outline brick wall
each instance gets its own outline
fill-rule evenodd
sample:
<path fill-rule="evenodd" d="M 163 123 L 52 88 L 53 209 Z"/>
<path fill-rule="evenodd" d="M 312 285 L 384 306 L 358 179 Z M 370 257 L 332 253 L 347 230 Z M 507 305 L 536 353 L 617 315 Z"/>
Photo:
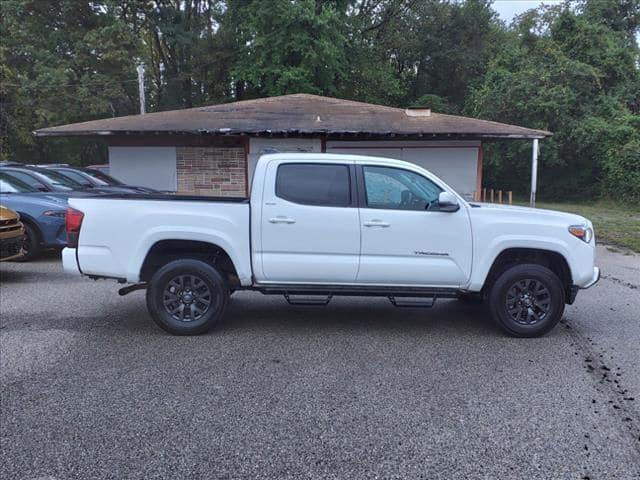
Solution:
<path fill-rule="evenodd" d="M 245 186 L 246 170 L 245 152 L 243 147 L 203 147 L 183 146 L 177 148 L 177 174 L 178 192 L 195 195 L 220 196 L 246 196 Z"/>

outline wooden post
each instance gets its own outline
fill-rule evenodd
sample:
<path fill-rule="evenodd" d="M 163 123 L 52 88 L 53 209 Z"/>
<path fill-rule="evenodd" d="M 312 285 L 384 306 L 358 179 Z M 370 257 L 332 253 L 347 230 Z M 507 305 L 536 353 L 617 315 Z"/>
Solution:
<path fill-rule="evenodd" d="M 507 192 L 508 196 L 508 204 L 511 205 L 512 205 L 512 191 L 509 191 Z"/>
<path fill-rule="evenodd" d="M 490 189 L 490 202 L 493 203 L 494 203 L 494 189 L 492 189 L 494 188 Z"/>
<path fill-rule="evenodd" d="M 498 203 L 502 204 L 503 203 L 502 190 L 498 190 Z"/>

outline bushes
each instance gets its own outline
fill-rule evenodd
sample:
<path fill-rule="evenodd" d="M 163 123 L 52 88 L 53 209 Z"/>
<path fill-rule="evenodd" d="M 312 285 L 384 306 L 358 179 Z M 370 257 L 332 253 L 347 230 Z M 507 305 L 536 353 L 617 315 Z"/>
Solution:
<path fill-rule="evenodd" d="M 603 163 L 604 168 L 603 189 L 603 193 L 607 196 L 617 200 L 623 200 L 631 203 L 640 204 L 640 135 L 618 149 L 612 150 Z"/>

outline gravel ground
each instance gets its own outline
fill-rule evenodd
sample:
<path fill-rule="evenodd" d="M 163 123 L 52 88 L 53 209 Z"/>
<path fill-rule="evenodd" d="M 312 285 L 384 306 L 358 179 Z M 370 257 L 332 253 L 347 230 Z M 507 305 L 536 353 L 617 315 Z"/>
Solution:
<path fill-rule="evenodd" d="M 599 246 L 604 278 L 593 289 L 579 293 L 576 305 L 568 307 L 562 324 L 546 337 L 526 340 L 505 337 L 485 320 L 476 307 L 442 300 L 431 310 L 393 308 L 386 300 L 337 298 L 327 308 L 289 307 L 282 298 L 243 292 L 234 295 L 226 319 L 215 331 L 200 337 L 170 337 L 155 326 L 146 313 L 143 291 L 119 298 L 116 283 L 82 279 L 64 274 L 56 255 L 29 264 L 2 263 L 0 298 L 0 384 L 1 390 L 0 477 L 8 479 L 127 478 L 270 478 L 581 479 L 640 479 L 640 256 L 610 252 Z"/>

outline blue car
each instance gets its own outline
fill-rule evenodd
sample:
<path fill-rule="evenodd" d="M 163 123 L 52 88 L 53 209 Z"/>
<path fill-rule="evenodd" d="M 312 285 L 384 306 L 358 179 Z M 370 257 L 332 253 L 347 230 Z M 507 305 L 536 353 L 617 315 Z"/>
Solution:
<path fill-rule="evenodd" d="M 18 213 L 25 228 L 25 240 L 23 248 L 24 254 L 21 260 L 26 261 L 36 258 L 43 249 L 60 248 L 65 247 L 67 242 L 65 224 L 65 219 L 68 195 L 61 193 L 43 193 L 26 184 L 0 171 L 0 203 Z"/>

